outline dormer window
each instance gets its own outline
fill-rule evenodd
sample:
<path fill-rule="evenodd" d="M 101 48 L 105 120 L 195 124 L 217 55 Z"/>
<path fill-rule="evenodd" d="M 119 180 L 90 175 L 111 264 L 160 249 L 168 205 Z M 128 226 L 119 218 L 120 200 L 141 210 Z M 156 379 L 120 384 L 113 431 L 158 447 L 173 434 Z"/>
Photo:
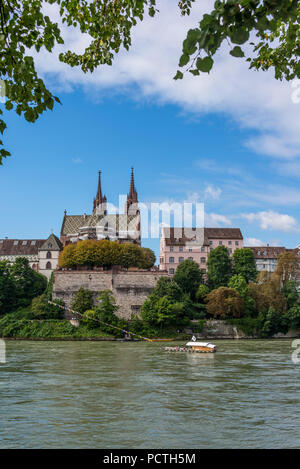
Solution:
<path fill-rule="evenodd" d="M 51 249 L 52 247 L 52 243 L 48 243 L 48 248 Z"/>

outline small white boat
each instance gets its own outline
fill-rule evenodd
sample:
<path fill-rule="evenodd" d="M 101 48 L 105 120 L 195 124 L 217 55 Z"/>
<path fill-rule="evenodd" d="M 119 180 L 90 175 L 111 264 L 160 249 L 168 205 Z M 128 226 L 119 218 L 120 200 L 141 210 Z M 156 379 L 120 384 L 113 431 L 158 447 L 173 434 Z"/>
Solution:
<path fill-rule="evenodd" d="M 207 342 L 198 342 L 194 336 L 193 336 L 191 340 L 183 347 L 178 346 L 176 347 L 165 347 L 165 351 L 185 352 L 204 353 L 212 353 L 216 352 L 216 347 L 214 344 Z"/>

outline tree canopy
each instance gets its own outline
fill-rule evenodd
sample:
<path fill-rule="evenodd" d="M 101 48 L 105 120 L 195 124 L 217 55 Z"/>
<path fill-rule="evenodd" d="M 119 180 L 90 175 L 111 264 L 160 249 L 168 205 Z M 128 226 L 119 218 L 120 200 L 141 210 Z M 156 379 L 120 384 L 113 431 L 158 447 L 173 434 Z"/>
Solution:
<path fill-rule="evenodd" d="M 233 254 L 233 272 L 237 275 L 242 275 L 247 282 L 256 280 L 257 274 L 256 265 L 253 251 L 249 248 L 245 247 L 246 248 L 236 249 Z"/>
<path fill-rule="evenodd" d="M 63 24 L 70 28 L 77 28 L 90 40 L 82 53 L 77 53 L 71 50 L 60 53 L 58 60 L 73 67 L 78 66 L 85 73 L 92 72 L 100 65 L 111 65 L 115 56 L 121 48 L 130 49 L 132 29 L 148 15 L 152 17 L 159 13 L 159 0 L 35 0 L 5 0 L 0 2 L 0 41 L 1 49 L 0 72 L 1 96 L 5 96 L 5 107 L 7 111 L 13 110 L 30 122 L 35 122 L 44 111 L 53 109 L 55 103 L 60 103 L 59 98 L 50 91 L 36 69 L 33 55 L 43 50 L 51 52 L 57 44 L 64 44 L 64 39 L 58 24 L 49 17 L 44 4 L 58 4 L 60 18 Z M 214 63 L 214 56 L 224 42 L 230 44 L 230 55 L 249 61 L 250 68 L 265 70 L 273 68 L 277 79 L 292 79 L 300 76 L 299 56 L 300 42 L 299 25 L 300 9 L 298 0 L 217 0 L 212 11 L 205 14 L 197 26 L 187 32 L 179 62 L 179 69 L 174 78 L 182 79 L 184 71 L 188 71 L 195 75 L 210 72 Z M 180 0 L 178 5 L 181 16 L 189 15 L 195 0 Z M 0 165 L 3 158 L 10 155 L 0 139 Z M 0 131 L 3 135 L 7 123 L 0 118 Z M 244 44 L 252 49 L 252 53 L 247 53 L 240 47 Z"/>
<path fill-rule="evenodd" d="M 114 241 L 104 240 L 97 241 L 91 240 L 84 240 L 77 243 L 67 245 L 60 254 L 59 262 L 59 266 L 63 268 L 69 268 L 73 269 L 78 266 L 97 267 L 104 267 L 108 268 L 114 265 L 119 265 L 126 268 L 133 267 L 144 269 L 150 269 L 154 264 L 156 259 L 153 251 L 148 248 L 143 248 L 131 243 L 126 243 L 120 244 Z"/>
<path fill-rule="evenodd" d="M 231 276 L 232 272 L 232 264 L 231 259 L 229 256 L 229 250 L 224 246 L 218 246 L 211 251 L 208 257 L 207 265 L 208 271 L 208 283 L 211 288 L 217 288 L 221 286 L 226 286 Z"/>

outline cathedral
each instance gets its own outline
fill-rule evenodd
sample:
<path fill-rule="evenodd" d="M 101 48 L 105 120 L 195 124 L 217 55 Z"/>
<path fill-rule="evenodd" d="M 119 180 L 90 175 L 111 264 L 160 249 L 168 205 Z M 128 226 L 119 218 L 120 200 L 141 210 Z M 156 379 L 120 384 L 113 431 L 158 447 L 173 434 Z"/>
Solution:
<path fill-rule="evenodd" d="M 97 192 L 93 202 L 93 209 L 92 214 L 70 215 L 65 211 L 60 235 L 60 240 L 64 246 L 68 244 L 87 239 L 98 240 L 105 239 L 122 243 L 128 242 L 141 245 L 140 214 L 138 204 L 138 197 L 135 185 L 133 167 L 131 171 L 130 188 L 127 197 L 124 210 L 124 214 L 113 214 L 108 213 L 107 198 L 102 191 L 101 171 L 99 171 Z"/>

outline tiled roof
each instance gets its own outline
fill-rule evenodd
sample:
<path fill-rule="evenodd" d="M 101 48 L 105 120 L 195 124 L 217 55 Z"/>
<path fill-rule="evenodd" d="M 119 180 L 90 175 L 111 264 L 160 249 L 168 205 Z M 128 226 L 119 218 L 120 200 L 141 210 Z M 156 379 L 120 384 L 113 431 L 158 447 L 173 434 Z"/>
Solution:
<path fill-rule="evenodd" d="M 65 235 L 74 234 L 78 233 L 79 229 L 83 227 L 94 227 L 100 224 L 101 220 L 103 220 L 104 216 L 98 215 L 65 215 L 62 228 L 61 235 Z M 117 231 L 124 231 L 130 229 L 136 229 L 136 225 L 138 224 L 140 219 L 138 215 L 115 214 L 105 215 L 105 222 L 106 220 L 111 226 L 113 229 L 115 227 Z"/>
<path fill-rule="evenodd" d="M 50 251 L 48 250 L 54 251 L 58 251 L 62 250 L 63 246 L 60 240 L 52 233 L 49 237 L 42 245 L 39 249 L 39 250 L 44 251 Z"/>
<path fill-rule="evenodd" d="M 286 251 L 285 247 L 264 246 L 260 246 L 262 247 L 250 247 L 254 254 L 254 258 L 257 259 L 277 259 L 279 255 L 280 254 Z"/>
<path fill-rule="evenodd" d="M 24 240 L 10 239 L 0 239 L 0 256 L 7 256 L 11 255 L 15 256 L 38 255 L 38 251 L 45 241 L 40 239 L 28 239 Z"/>
<path fill-rule="evenodd" d="M 172 228 L 164 228 L 163 230 L 166 237 L 165 240 L 167 245 L 182 245 L 182 246 L 194 240 L 195 241 L 197 240 L 200 244 L 209 245 L 209 239 L 219 239 L 244 240 L 240 229 L 238 228 L 176 228 Z"/>

